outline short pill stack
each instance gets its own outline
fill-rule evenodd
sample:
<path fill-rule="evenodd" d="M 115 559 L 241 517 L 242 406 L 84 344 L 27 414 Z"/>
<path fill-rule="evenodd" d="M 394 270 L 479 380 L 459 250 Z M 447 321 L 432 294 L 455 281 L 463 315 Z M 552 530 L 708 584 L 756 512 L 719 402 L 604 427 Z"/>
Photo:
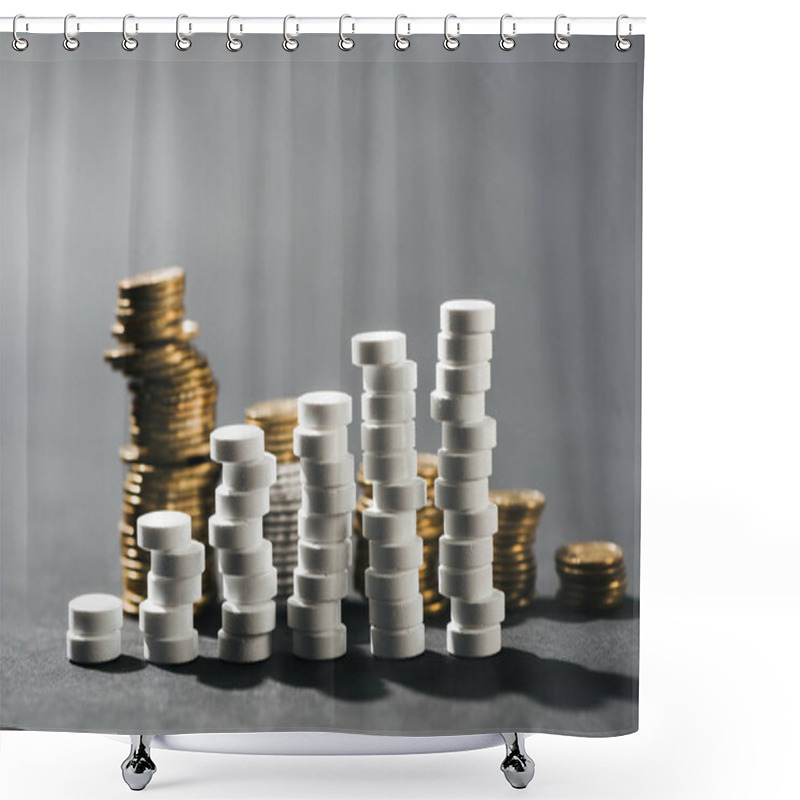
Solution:
<path fill-rule="evenodd" d="M 123 622 L 123 606 L 120 598 L 107 594 L 93 593 L 79 596 L 72 599 L 69 604 L 69 627 L 67 633 L 67 658 L 74 663 L 90 665 L 109 662 L 119 657 L 121 653 L 121 630 Z"/>
<path fill-rule="evenodd" d="M 171 510 L 161 510 L 142 515 L 136 520 L 138 546 L 150 552 L 151 569 L 147 577 L 147 598 L 139 606 L 139 626 L 144 635 L 144 657 L 152 663 L 176 665 L 189 662 L 198 657 L 198 634 L 193 625 L 193 603 L 200 599 L 202 592 L 201 581 L 206 559 L 205 548 L 201 542 L 192 539 L 192 519 L 187 513 Z"/>
<path fill-rule="evenodd" d="M 263 517 L 270 509 L 270 486 L 276 481 L 276 460 L 272 454 L 264 451 L 264 432 L 254 425 L 241 424 L 220 427 L 211 433 L 211 459 L 222 464 L 222 481 L 215 493 L 215 513 L 209 520 L 209 541 L 216 550 L 223 583 L 222 627 L 218 632 L 218 655 L 221 660 L 236 663 L 252 663 L 268 659 L 272 652 L 272 632 L 275 627 L 276 612 L 274 598 L 277 588 L 277 573 L 272 563 L 272 544 L 263 537 Z"/>
<path fill-rule="evenodd" d="M 355 505 L 354 459 L 347 449 L 348 426 L 352 420 L 352 401 L 349 395 L 334 390 L 306 393 L 298 399 L 298 426 L 294 432 L 294 452 L 300 459 L 302 502 L 298 515 L 298 566 L 294 572 L 294 592 L 287 600 L 287 624 L 292 630 L 293 653 L 298 657 L 311 660 L 328 660 L 342 657 L 347 649 L 347 630 L 341 619 L 341 600 L 347 595 L 347 572 L 351 558 L 352 513 Z"/>
<path fill-rule="evenodd" d="M 423 620 L 423 598 L 419 590 L 419 568 L 423 562 L 422 539 L 417 536 L 417 511 L 426 505 L 426 481 L 417 475 L 417 453 L 415 449 L 415 433 L 417 370 L 416 363 L 406 358 L 406 335 L 396 331 L 379 331 L 359 334 L 352 338 L 352 362 L 363 369 L 362 419 L 361 434 L 364 479 L 372 484 L 373 504 L 362 512 L 363 534 L 369 545 L 369 566 L 365 573 L 365 592 L 369 602 L 370 639 L 373 656 L 390 659 L 404 659 L 418 656 L 425 651 L 425 630 Z"/>
<path fill-rule="evenodd" d="M 435 483 L 435 502 L 444 512 L 444 535 L 439 541 L 439 590 L 451 600 L 451 620 L 447 626 L 447 649 L 453 655 L 465 657 L 487 657 L 501 650 L 501 623 L 505 617 L 505 600 L 503 592 L 493 588 L 493 536 L 498 528 L 498 508 L 489 501 L 488 479 L 492 471 L 492 450 L 496 445 L 496 425 L 494 419 L 485 415 L 485 393 L 490 387 L 490 360 L 492 356 L 492 332 L 495 326 L 495 308 L 493 303 L 483 300 L 452 300 L 442 304 L 440 312 L 441 332 L 438 338 L 438 362 L 436 366 L 436 387 L 431 396 L 431 416 L 442 424 L 443 446 L 438 452 L 439 477 Z"/>

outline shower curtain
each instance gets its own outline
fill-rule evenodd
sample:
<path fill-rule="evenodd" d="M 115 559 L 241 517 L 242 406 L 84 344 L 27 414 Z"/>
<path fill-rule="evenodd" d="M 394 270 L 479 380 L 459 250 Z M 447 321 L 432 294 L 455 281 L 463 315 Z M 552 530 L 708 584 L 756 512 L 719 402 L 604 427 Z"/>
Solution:
<path fill-rule="evenodd" d="M 427 735 L 513 730 L 600 736 L 633 732 L 638 726 L 642 116 L 643 36 L 623 53 L 612 36 L 580 36 L 560 52 L 549 35 L 520 36 L 513 50 L 501 50 L 496 36 L 469 36 L 452 52 L 435 36 L 413 36 L 411 48 L 398 52 L 388 36 L 360 35 L 345 53 L 332 35 L 304 35 L 296 52 L 286 52 L 278 35 L 249 36 L 239 52 L 226 50 L 224 37 L 198 33 L 188 51 L 177 51 L 173 34 L 143 35 L 135 52 L 122 49 L 118 34 L 86 34 L 72 53 L 57 35 L 31 35 L 25 53 L 2 43 L 0 310 L 2 455 L 0 520 L 2 725 L 7 728 L 145 733 L 318 730 Z M 248 403 L 327 387 L 347 391 L 358 409 L 361 376 L 350 360 L 350 337 L 363 330 L 405 330 L 410 357 L 418 362 L 417 448 L 435 453 L 442 435 L 426 404 L 434 383 L 440 303 L 454 297 L 486 298 L 495 303 L 497 318 L 488 406 L 498 430 L 491 486 L 536 488 L 547 498 L 536 540 L 536 596 L 524 610 L 506 615 L 501 653 L 489 659 L 458 659 L 446 653 L 444 620 L 426 622 L 426 652 L 416 660 L 386 661 L 371 656 L 366 604 L 354 590 L 345 602 L 349 652 L 336 661 L 310 662 L 294 658 L 280 613 L 271 658 L 257 665 L 226 665 L 214 656 L 215 621 L 199 622 L 201 658 L 182 667 L 164 668 L 145 662 L 136 619 L 125 618 L 120 659 L 94 668 L 70 664 L 64 652 L 68 599 L 88 591 L 119 593 L 120 445 L 128 439 L 127 387 L 103 362 L 120 277 L 170 265 L 186 269 L 186 308 L 219 385 L 218 423 L 241 422 Z M 576 611 L 558 602 L 557 550 L 567 542 L 612 540 L 624 553 L 628 584 L 623 603 L 605 614 Z M 351 426 L 350 450 L 359 458 L 358 424 Z"/>

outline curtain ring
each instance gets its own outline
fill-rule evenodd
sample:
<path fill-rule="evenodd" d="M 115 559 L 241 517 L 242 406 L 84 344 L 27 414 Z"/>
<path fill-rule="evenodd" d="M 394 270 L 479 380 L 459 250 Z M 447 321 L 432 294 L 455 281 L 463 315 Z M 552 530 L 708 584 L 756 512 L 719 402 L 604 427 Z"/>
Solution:
<path fill-rule="evenodd" d="M 399 23 L 401 19 L 407 19 L 406 14 L 400 14 L 395 19 L 395 39 L 394 46 L 397 51 L 406 51 L 410 46 L 410 39 L 406 37 L 409 37 L 411 32 L 410 23 L 407 23 L 407 34 L 405 38 L 399 34 Z"/>
<path fill-rule="evenodd" d="M 19 14 L 14 16 L 12 26 L 12 46 L 15 51 L 21 52 L 27 49 L 29 43 L 27 39 L 20 37 L 17 31 L 17 23 L 19 19 L 25 19 L 24 15 Z"/>
<path fill-rule="evenodd" d="M 69 20 L 76 18 L 76 14 L 67 14 L 64 19 L 64 36 L 63 47 L 69 51 L 74 51 L 79 47 L 80 43 L 78 39 L 69 34 L 68 27 Z M 79 31 L 79 26 L 75 29 Z"/>
<path fill-rule="evenodd" d="M 130 52 L 136 49 L 139 43 L 137 38 L 130 36 L 127 32 L 127 20 L 136 18 L 131 14 L 127 14 L 123 17 L 122 26 L 122 40 L 121 45 L 124 50 Z"/>
<path fill-rule="evenodd" d="M 289 36 L 288 31 L 288 24 L 289 20 L 293 20 L 297 18 L 291 14 L 284 17 L 283 30 L 283 34 L 284 40 L 282 44 L 284 50 L 288 52 L 293 52 L 299 48 L 299 39 Z M 299 33 L 299 25 L 296 25 L 296 33 Z"/>
<path fill-rule="evenodd" d="M 191 47 L 192 43 L 190 39 L 182 34 L 180 28 L 181 20 L 188 18 L 188 14 L 179 14 L 176 19 L 176 37 L 175 46 L 180 51 L 186 51 Z M 189 29 L 191 30 L 191 24 Z"/>
<path fill-rule="evenodd" d="M 233 36 L 231 30 L 231 24 L 234 19 L 239 19 L 238 15 L 232 15 L 228 17 L 227 26 L 227 38 L 226 47 L 231 52 L 237 52 L 242 49 L 243 44 L 242 40 Z"/>
<path fill-rule="evenodd" d="M 353 49 L 355 43 L 353 38 L 346 37 L 343 32 L 343 24 L 345 19 L 352 19 L 351 15 L 345 14 L 339 18 L 339 39 L 338 46 L 343 51 L 349 51 Z M 355 24 L 352 23 L 352 32 L 355 32 Z"/>
<path fill-rule="evenodd" d="M 499 45 L 502 50 L 507 51 L 512 50 L 515 46 L 516 42 L 513 37 L 516 33 L 516 23 L 512 21 L 512 35 L 505 34 L 504 25 L 506 19 L 512 19 L 512 14 L 503 14 L 500 19 L 500 38 Z"/>
<path fill-rule="evenodd" d="M 562 36 L 559 32 L 559 21 L 568 17 L 564 14 L 560 14 L 555 17 L 554 26 L 554 48 L 562 52 L 569 48 L 570 43 L 568 39 Z M 567 36 L 569 36 L 571 31 L 571 23 L 567 22 Z"/>
<path fill-rule="evenodd" d="M 616 25 L 616 34 L 617 40 L 615 44 L 616 49 L 621 52 L 626 52 L 631 49 L 632 45 L 630 39 L 626 38 L 621 35 L 621 20 L 630 18 L 626 15 L 621 15 L 617 18 Z M 628 34 L 632 34 L 632 26 L 629 22 L 628 27 Z"/>
<path fill-rule="evenodd" d="M 449 33 L 448 28 L 448 24 L 451 19 L 457 19 L 457 15 L 453 14 L 448 14 L 444 19 L 444 36 L 443 45 L 446 50 L 453 51 L 457 49 L 460 45 L 460 41 L 458 37 L 460 34 L 460 22 L 456 21 L 456 34 L 455 36 Z"/>

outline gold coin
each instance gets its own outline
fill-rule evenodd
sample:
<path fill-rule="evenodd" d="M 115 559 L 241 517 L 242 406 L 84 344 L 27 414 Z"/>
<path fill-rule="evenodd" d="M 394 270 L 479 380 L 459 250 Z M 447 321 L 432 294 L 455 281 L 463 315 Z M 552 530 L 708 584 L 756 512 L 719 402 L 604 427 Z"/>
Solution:
<path fill-rule="evenodd" d="M 606 569 L 619 564 L 623 559 L 623 553 L 620 547 L 612 542 L 600 541 L 586 541 L 569 543 L 558 548 L 555 555 L 557 563 L 586 570 Z"/>

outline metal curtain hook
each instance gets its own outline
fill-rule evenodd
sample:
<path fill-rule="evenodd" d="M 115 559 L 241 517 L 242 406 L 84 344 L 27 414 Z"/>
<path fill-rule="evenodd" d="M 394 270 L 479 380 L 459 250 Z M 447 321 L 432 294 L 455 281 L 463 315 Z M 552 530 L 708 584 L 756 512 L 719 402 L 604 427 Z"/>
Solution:
<path fill-rule="evenodd" d="M 284 40 L 282 44 L 284 50 L 288 52 L 294 52 L 299 46 L 299 39 L 289 36 L 288 31 L 288 24 L 289 20 L 293 20 L 297 18 L 291 14 L 284 17 L 283 30 L 283 34 Z M 296 33 L 299 33 L 299 25 L 296 24 Z"/>
<path fill-rule="evenodd" d="M 499 45 L 502 50 L 508 51 L 514 48 L 516 43 L 515 39 L 513 37 L 516 33 L 516 23 L 512 21 L 512 35 L 506 34 L 504 28 L 505 21 L 512 18 L 512 14 L 503 14 L 500 19 L 500 40 Z"/>
<path fill-rule="evenodd" d="M 448 14 L 444 19 L 444 35 L 443 46 L 449 51 L 455 51 L 460 45 L 460 41 L 458 37 L 460 34 L 460 22 L 456 21 L 456 35 L 450 34 L 448 28 L 449 21 L 452 19 L 457 19 L 457 15 L 453 14 Z"/>
<path fill-rule="evenodd" d="M 76 18 L 76 14 L 67 14 L 64 19 L 64 38 L 63 47 L 69 51 L 74 51 L 79 47 L 80 43 L 78 39 L 70 35 L 68 29 L 69 20 Z M 76 25 L 76 30 L 79 30 L 79 24 Z"/>
<path fill-rule="evenodd" d="M 175 45 L 178 50 L 185 51 L 189 49 L 192 44 L 191 40 L 182 34 L 180 28 L 181 20 L 188 18 L 188 14 L 179 14 L 176 19 L 176 38 Z M 191 31 L 191 24 L 188 29 Z"/>
<path fill-rule="evenodd" d="M 135 19 L 134 15 L 130 14 L 126 14 L 123 18 L 122 25 L 122 40 L 121 45 L 124 50 L 130 52 L 136 49 L 139 43 L 137 38 L 130 36 L 127 32 L 127 23 L 129 19 Z"/>
<path fill-rule="evenodd" d="M 231 52 L 237 52 L 242 49 L 243 44 L 242 40 L 233 36 L 231 29 L 231 24 L 234 19 L 239 19 L 238 15 L 232 15 L 228 17 L 227 26 L 227 38 L 226 47 Z M 240 33 L 242 29 L 240 25 Z"/>
<path fill-rule="evenodd" d="M 339 39 L 338 46 L 343 51 L 349 51 L 353 49 L 355 43 L 353 39 L 344 35 L 343 26 L 345 19 L 353 19 L 349 14 L 343 14 L 339 20 Z M 355 25 L 353 22 L 351 32 L 355 32 Z"/>
<path fill-rule="evenodd" d="M 616 25 L 616 34 L 617 40 L 615 44 L 616 49 L 621 52 L 625 52 L 631 49 L 632 45 L 630 39 L 626 38 L 621 35 L 621 20 L 630 18 L 626 15 L 621 15 L 617 18 Z M 631 35 L 632 31 L 632 24 L 628 23 L 628 35 Z"/>
<path fill-rule="evenodd" d="M 12 26 L 12 46 L 15 51 L 20 52 L 26 50 L 29 44 L 28 40 L 19 36 L 17 29 L 17 23 L 19 19 L 25 19 L 24 15 L 19 14 L 14 16 Z"/>
<path fill-rule="evenodd" d="M 410 46 L 410 39 L 408 37 L 411 33 L 411 28 L 410 23 L 407 23 L 407 33 L 405 38 L 399 34 L 399 23 L 401 19 L 407 19 L 407 15 L 401 14 L 395 18 L 395 38 L 394 47 L 399 51 L 407 50 Z"/>
<path fill-rule="evenodd" d="M 559 21 L 568 17 L 564 14 L 560 14 L 555 17 L 554 26 L 554 37 L 555 35 L 554 45 L 555 49 L 562 52 L 569 48 L 570 43 L 568 39 L 562 36 L 559 32 Z M 567 35 L 569 36 L 571 32 L 571 25 L 568 21 L 567 26 Z"/>

